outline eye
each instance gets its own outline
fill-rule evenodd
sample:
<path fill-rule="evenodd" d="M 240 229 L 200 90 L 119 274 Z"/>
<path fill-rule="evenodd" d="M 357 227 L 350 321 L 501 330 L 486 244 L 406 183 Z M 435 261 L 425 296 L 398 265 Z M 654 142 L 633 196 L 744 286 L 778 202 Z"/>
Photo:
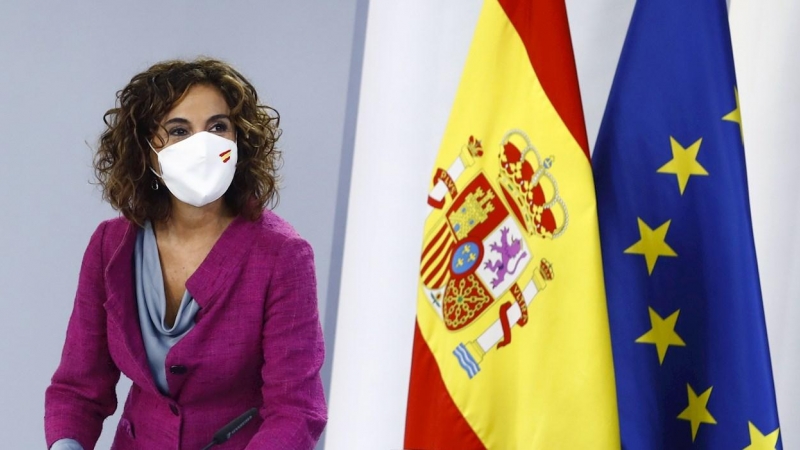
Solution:
<path fill-rule="evenodd" d="M 209 131 L 211 132 L 220 133 L 224 133 L 228 131 L 229 127 L 227 123 L 221 122 L 217 122 L 210 127 Z"/>
<path fill-rule="evenodd" d="M 176 127 L 169 130 L 168 129 L 168 134 L 171 136 L 180 137 L 184 137 L 188 135 L 189 133 L 185 128 L 181 127 Z"/>

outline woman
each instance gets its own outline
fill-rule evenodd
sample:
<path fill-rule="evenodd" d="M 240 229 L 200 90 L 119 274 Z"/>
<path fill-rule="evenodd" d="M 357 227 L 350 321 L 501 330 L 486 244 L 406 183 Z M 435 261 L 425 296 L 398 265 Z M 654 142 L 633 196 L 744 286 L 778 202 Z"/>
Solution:
<path fill-rule="evenodd" d="M 325 352 L 318 317 L 312 248 L 284 221 L 265 207 L 276 199 L 278 115 L 272 108 L 259 104 L 255 89 L 243 76 L 225 63 L 205 58 L 190 62 L 170 61 L 158 64 L 133 78 L 118 95 L 118 106 L 105 114 L 106 131 L 102 134 L 94 166 L 106 200 L 124 216 L 101 223 L 91 238 L 83 260 L 76 297 L 61 361 L 46 392 L 45 425 L 47 442 L 51 449 L 94 449 L 104 419 L 116 410 L 115 386 L 122 372 L 133 381 L 114 439 L 113 449 L 203 449 L 223 426 L 253 407 L 259 412 L 218 449 L 312 449 L 326 423 L 326 409 L 319 373 Z"/>

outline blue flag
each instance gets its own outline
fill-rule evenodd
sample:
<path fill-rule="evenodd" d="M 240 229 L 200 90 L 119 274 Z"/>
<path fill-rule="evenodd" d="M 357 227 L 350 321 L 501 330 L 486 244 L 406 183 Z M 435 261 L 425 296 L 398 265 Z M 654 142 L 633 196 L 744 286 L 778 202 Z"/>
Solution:
<path fill-rule="evenodd" d="M 704 449 L 782 448 L 749 207 L 741 121 L 725 0 L 649 0 L 636 3 L 594 153 L 594 167 L 623 447 L 627 449 Z"/>

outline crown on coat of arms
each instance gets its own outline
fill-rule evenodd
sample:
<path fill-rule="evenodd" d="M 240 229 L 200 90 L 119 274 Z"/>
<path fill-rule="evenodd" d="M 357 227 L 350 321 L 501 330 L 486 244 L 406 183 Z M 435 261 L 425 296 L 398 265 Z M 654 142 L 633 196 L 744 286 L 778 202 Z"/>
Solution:
<path fill-rule="evenodd" d="M 544 280 L 548 281 L 552 281 L 555 275 L 552 264 L 546 259 L 542 258 L 538 269 L 540 273 Z"/>
<path fill-rule="evenodd" d="M 537 235 L 543 238 L 557 238 L 566 230 L 569 218 L 566 205 L 559 194 L 557 181 L 550 171 L 554 161 L 553 155 L 543 159 L 526 134 L 520 130 L 510 130 L 503 138 L 501 144 L 500 161 L 501 167 L 498 178 L 502 190 L 514 214 L 530 235 Z M 535 162 L 528 158 L 529 153 L 535 156 Z"/>

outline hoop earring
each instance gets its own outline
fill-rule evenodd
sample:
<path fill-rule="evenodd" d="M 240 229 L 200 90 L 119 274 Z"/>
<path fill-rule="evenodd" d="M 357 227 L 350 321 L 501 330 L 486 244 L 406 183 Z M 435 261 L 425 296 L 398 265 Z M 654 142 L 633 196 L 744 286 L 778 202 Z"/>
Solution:
<path fill-rule="evenodd" d="M 153 178 L 152 182 L 151 183 L 151 188 L 153 191 L 157 191 L 158 190 L 160 186 L 157 178 Z"/>

